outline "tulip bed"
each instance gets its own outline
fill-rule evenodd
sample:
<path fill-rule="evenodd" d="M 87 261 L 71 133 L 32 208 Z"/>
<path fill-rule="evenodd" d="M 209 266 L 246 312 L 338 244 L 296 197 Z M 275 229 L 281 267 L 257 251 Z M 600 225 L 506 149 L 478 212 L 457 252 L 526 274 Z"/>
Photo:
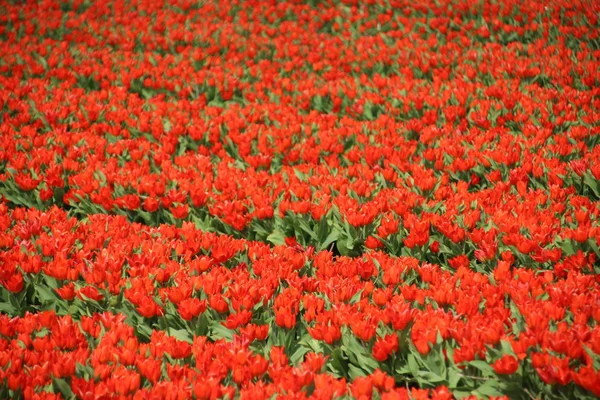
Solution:
<path fill-rule="evenodd" d="M 400 399 L 504 398 L 517 399 L 594 399 L 600 393 L 600 6 L 584 0 L 474 2 L 461 0 L 326 0 L 266 1 L 172 0 L 164 1 L 5 0 L 0 9 L 0 397 L 31 399 L 217 399 L 317 398 Z"/>

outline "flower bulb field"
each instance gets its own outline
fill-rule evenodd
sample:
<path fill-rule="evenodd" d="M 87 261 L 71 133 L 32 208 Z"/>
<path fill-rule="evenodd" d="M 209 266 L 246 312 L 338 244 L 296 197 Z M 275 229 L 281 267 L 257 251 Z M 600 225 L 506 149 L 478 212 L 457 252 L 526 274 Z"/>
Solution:
<path fill-rule="evenodd" d="M 4 0 L 0 2 L 0 399 L 355 399 L 366 400 L 439 399 L 591 399 L 600 398 L 600 3 L 594 0 L 422 0 L 103 0 Z"/>

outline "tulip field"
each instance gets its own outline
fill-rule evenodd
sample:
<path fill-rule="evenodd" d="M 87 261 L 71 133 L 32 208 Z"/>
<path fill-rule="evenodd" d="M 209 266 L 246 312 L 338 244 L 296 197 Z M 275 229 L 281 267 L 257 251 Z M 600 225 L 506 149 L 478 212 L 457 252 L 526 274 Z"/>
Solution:
<path fill-rule="evenodd" d="M 594 399 L 600 397 L 600 2 L 589 0 L 422 0 L 1 0 L 0 5 L 0 399 L 374 399 L 378 400 L 431 399 Z"/>

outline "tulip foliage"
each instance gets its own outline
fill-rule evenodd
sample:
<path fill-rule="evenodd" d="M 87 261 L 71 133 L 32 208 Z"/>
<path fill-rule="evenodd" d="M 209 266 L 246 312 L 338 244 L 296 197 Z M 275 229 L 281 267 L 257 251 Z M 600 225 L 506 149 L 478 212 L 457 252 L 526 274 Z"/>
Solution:
<path fill-rule="evenodd" d="M 427 399 L 431 398 L 590 399 L 600 397 L 600 6 L 593 1 L 559 0 L 553 2 L 436 0 L 304 0 L 270 1 L 169 0 L 165 1 L 5 0 L 0 9 L 0 398 L 154 399 L 289 398 Z"/>

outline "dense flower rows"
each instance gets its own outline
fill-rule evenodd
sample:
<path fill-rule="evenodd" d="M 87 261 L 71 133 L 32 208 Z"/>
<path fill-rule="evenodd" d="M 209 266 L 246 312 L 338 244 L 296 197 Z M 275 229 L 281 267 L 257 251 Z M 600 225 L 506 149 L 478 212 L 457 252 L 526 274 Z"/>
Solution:
<path fill-rule="evenodd" d="M 268 398 L 277 393 L 288 397 L 431 398 L 507 396 L 511 398 L 592 398 L 600 393 L 600 8 L 594 1 L 558 0 L 553 2 L 440 0 L 170 1 L 6 0 L 0 6 L 0 397 L 155 398 Z"/>
<path fill-rule="evenodd" d="M 107 393 L 148 395 L 147 390 L 161 396 L 176 389 L 173 396 L 207 398 L 236 391 L 260 398 L 276 392 L 308 394 L 323 398 L 350 393 L 358 398 L 378 389 L 384 398 L 407 398 L 406 383 L 413 387 L 438 387 L 433 393 L 435 398 L 449 398 L 451 391 L 465 395 L 517 395 L 524 387 L 550 394 L 552 385 L 561 385 L 566 393 L 583 395 L 586 389 L 599 396 L 600 376 L 595 367 L 600 358 L 600 285 L 595 276 L 573 269 L 561 277 L 550 271 L 540 273 L 514 265 L 514 257 L 506 252 L 493 273 L 485 276 L 461 264 L 454 273 L 409 257 L 393 257 L 377 251 L 354 258 L 284 246 L 275 247 L 202 232 L 188 223 L 179 229 L 166 224 L 156 228 L 127 223 L 122 217 L 94 215 L 84 222 L 67 217 L 64 211 L 54 208 L 47 212 L 19 209 L 10 212 L 2 205 L 2 278 L 4 312 L 22 317 L 5 316 L 1 325 L 3 375 L 11 391 L 22 389 L 26 396 L 53 384 L 64 395 L 71 393 L 87 399 Z M 429 394 L 412 388 L 413 396 Z M 500 380 L 485 380 L 496 373 Z M 59 361 L 48 364 L 49 356 Z"/>

